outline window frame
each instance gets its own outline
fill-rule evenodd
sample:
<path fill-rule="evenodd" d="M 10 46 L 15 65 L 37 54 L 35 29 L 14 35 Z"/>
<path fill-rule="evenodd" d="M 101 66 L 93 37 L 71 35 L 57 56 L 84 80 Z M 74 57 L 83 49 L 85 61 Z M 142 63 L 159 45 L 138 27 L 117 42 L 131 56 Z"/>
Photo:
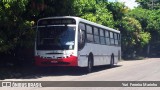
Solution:
<path fill-rule="evenodd" d="M 93 32 L 94 34 L 93 30 L 93 26 L 88 24 L 85 24 L 86 30 L 86 34 L 87 42 L 90 43 L 94 43 L 94 37 Z M 87 27 L 87 26 L 92 28 L 91 29 L 92 32 L 88 32 Z M 92 40 L 89 40 L 88 36 L 91 35 L 92 35 L 91 39 L 92 37 Z"/>
<path fill-rule="evenodd" d="M 84 47 L 86 43 L 86 27 L 85 23 L 81 22 L 79 22 L 78 27 L 78 51 L 82 50 Z M 84 43 L 81 44 L 84 46 L 80 47 L 79 46 L 79 32 L 80 28 L 83 32 L 84 30 L 84 35 L 85 39 L 84 37 Z M 80 27 L 80 24 L 83 24 L 85 26 L 83 28 L 85 29 L 81 29 Z"/>
<path fill-rule="evenodd" d="M 105 29 L 100 28 L 99 31 L 100 35 L 100 44 L 105 45 L 106 45 L 105 34 Z M 102 39 L 101 38 L 103 38 L 103 42 L 102 44 Z M 102 35 L 101 36 L 101 34 L 102 34 Z"/>
<path fill-rule="evenodd" d="M 94 35 L 93 33 L 94 37 L 94 43 L 96 44 L 100 44 L 100 35 L 99 28 L 94 26 L 93 27 Z M 98 37 L 98 41 L 97 43 L 95 37 Z M 96 30 L 94 29 L 97 29 L 97 33 L 99 34 L 95 34 L 95 32 Z"/>
<path fill-rule="evenodd" d="M 120 33 L 119 33 L 112 31 L 111 31 L 107 29 L 101 28 L 97 26 L 93 25 L 83 22 L 79 22 L 79 23 L 83 23 L 85 26 L 86 31 L 85 29 L 85 35 L 86 39 L 85 42 L 90 43 L 103 45 L 114 46 L 120 46 L 121 45 L 120 40 Z M 87 26 L 88 28 L 89 26 L 91 30 L 92 28 L 92 30 L 88 32 Z M 91 35 L 91 39 L 89 41 L 88 35 Z M 117 34 L 117 38 L 115 39 L 114 33 L 115 34 L 116 33 Z M 99 41 L 97 43 L 96 40 L 97 40 L 96 38 L 97 36 Z M 115 40 L 116 40 L 118 40 L 118 44 L 115 43 Z M 103 38 L 104 43 L 102 43 L 102 39 L 100 38 Z M 103 31 L 103 35 L 101 35 L 102 33 Z M 102 31 L 99 30 L 104 30 Z M 96 31 L 97 29 L 98 31 Z M 96 33 L 98 32 L 98 34 Z"/>

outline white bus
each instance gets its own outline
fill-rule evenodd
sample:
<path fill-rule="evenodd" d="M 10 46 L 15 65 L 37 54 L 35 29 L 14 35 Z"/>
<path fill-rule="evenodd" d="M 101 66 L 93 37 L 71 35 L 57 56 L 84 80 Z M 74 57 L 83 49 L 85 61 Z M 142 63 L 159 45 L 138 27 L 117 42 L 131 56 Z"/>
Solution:
<path fill-rule="evenodd" d="M 43 18 L 39 20 L 38 19 L 37 28 L 37 32 L 35 46 L 35 64 L 38 66 L 70 66 L 87 67 L 86 71 L 91 72 L 93 67 L 94 66 L 104 65 L 108 65 L 112 66 L 118 62 L 121 58 L 121 50 L 120 31 L 111 28 L 98 24 L 92 22 L 78 17 L 67 16 L 64 16 L 60 17 L 53 17 Z"/>

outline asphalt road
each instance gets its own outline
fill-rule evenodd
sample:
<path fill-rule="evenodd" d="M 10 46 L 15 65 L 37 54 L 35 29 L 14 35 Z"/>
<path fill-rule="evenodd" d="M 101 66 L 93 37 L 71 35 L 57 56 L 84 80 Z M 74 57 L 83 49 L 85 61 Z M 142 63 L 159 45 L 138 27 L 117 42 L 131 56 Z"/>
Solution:
<path fill-rule="evenodd" d="M 23 77 L 19 78 L 16 78 L 6 79 L 2 81 L 160 81 L 160 58 L 148 58 L 150 59 L 141 60 L 123 61 L 120 62 L 112 68 L 110 68 L 106 66 L 100 67 L 96 67 L 93 72 L 94 73 L 87 74 L 85 71 L 84 73 L 84 69 L 62 68 L 52 68 L 54 67 L 46 68 L 42 68 L 34 69 L 33 67 L 32 71 L 33 73 Z M 40 88 L 36 87 L 32 88 L 8 88 L 4 87 L 6 88 L 0 88 L 0 90 L 23 90 L 65 90 L 159 90 L 160 88 L 160 87 L 44 87 Z"/>

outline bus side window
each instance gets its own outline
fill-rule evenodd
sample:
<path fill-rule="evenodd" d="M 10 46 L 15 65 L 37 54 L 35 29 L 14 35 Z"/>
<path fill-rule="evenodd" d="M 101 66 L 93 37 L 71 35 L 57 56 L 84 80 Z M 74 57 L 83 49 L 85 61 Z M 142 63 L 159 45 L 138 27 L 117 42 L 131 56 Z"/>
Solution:
<path fill-rule="evenodd" d="M 115 45 L 118 45 L 118 34 L 116 33 L 114 33 Z"/>
<path fill-rule="evenodd" d="M 79 24 L 78 35 L 78 50 L 84 49 L 83 48 L 85 44 L 85 25 L 81 23 Z"/>
<path fill-rule="evenodd" d="M 122 35 L 118 34 L 118 44 L 120 47 L 121 43 L 121 36 Z"/>
<path fill-rule="evenodd" d="M 101 44 L 105 45 L 104 44 L 106 43 L 104 34 L 104 30 L 102 29 L 100 29 L 100 40 Z"/>
<path fill-rule="evenodd" d="M 94 28 L 94 41 L 97 45 L 98 44 L 100 43 L 99 34 L 99 29 L 95 27 Z"/>
<path fill-rule="evenodd" d="M 109 31 L 107 30 L 105 30 L 106 43 L 108 45 L 110 45 L 110 44 Z"/>
<path fill-rule="evenodd" d="M 111 45 L 112 45 L 116 44 L 114 42 L 114 33 L 112 32 L 110 32 L 110 41 Z"/>
<path fill-rule="evenodd" d="M 90 25 L 86 25 L 87 35 L 87 42 L 92 43 L 94 42 L 93 35 L 93 31 L 91 26 Z"/>

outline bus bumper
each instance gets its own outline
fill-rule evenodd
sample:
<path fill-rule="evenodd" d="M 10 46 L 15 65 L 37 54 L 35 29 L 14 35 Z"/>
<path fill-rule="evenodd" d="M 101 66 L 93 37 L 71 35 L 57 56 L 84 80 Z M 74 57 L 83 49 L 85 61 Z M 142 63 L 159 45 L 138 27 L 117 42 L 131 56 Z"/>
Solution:
<path fill-rule="evenodd" d="M 37 56 L 35 56 L 35 65 L 38 66 L 78 66 L 78 60 L 76 56 L 71 56 L 67 58 L 55 59 L 50 59 L 44 58 Z"/>

